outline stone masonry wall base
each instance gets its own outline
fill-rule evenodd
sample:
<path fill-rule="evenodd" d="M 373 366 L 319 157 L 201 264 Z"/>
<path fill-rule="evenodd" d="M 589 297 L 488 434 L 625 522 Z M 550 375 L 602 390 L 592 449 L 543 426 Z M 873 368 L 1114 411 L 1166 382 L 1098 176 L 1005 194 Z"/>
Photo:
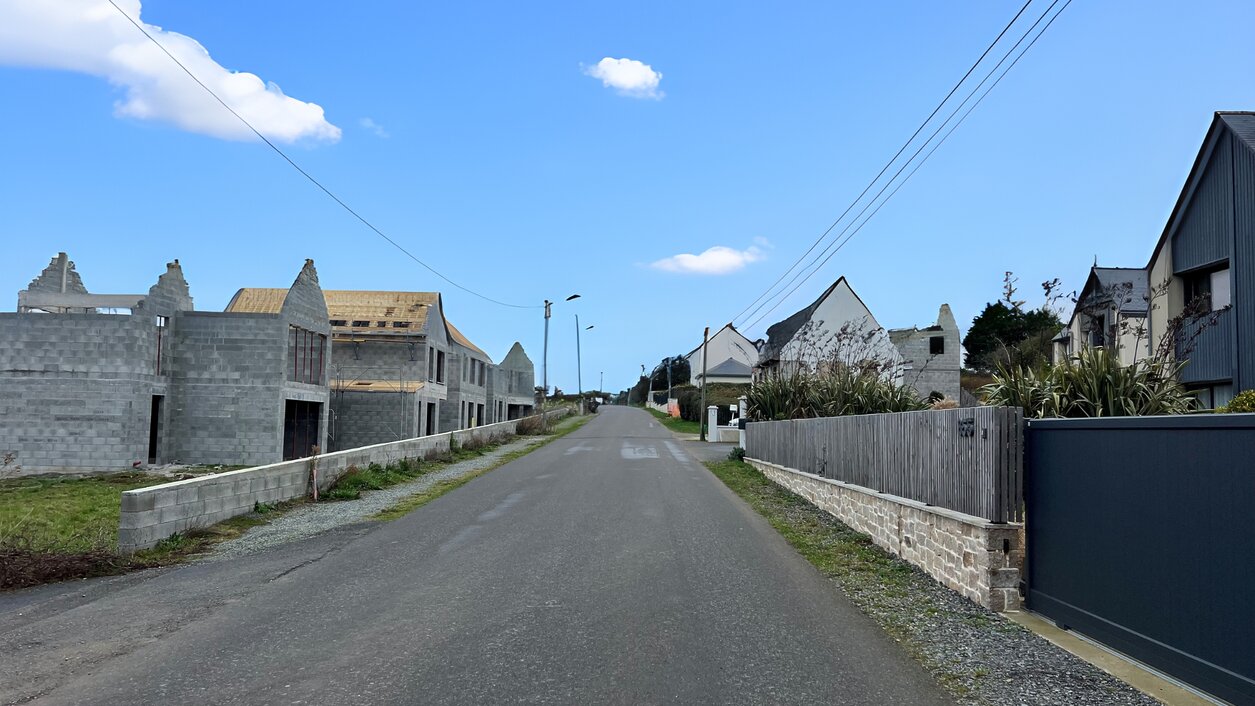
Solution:
<path fill-rule="evenodd" d="M 747 457 L 746 461 L 774 482 L 800 496 L 857 531 L 867 535 L 879 546 L 923 570 L 942 584 L 975 602 L 996 612 L 1013 612 L 1021 609 L 1020 583 L 1025 553 L 1024 526 L 1018 523 L 996 524 L 977 517 L 903 498 Z"/>

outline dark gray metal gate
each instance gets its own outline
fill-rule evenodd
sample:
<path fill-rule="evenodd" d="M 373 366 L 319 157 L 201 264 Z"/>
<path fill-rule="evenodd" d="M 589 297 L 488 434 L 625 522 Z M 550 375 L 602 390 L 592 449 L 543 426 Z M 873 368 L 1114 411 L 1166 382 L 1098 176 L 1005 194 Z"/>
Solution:
<path fill-rule="evenodd" d="M 1026 434 L 1027 603 L 1030 609 L 1235 704 L 1255 704 L 1255 415 L 1204 415 L 1172 417 L 1032 420 Z"/>

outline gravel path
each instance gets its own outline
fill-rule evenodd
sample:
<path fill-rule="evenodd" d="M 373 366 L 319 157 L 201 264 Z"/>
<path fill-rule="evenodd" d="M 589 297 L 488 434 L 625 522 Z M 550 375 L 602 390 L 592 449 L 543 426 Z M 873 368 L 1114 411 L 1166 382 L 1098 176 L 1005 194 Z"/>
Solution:
<path fill-rule="evenodd" d="M 239 537 L 221 543 L 204 558 L 209 561 L 227 559 L 246 555 L 278 545 L 306 538 L 338 527 L 363 521 L 409 496 L 424 491 L 443 480 L 452 479 L 490 467 L 505 455 L 543 441 L 547 437 L 521 437 L 480 456 L 453 464 L 441 470 L 386 489 L 364 492 L 359 500 L 312 503 L 301 505 L 270 522 L 250 529 Z"/>
<path fill-rule="evenodd" d="M 854 572 L 830 574 L 852 600 L 916 656 L 962 703 L 996 706 L 1157 706 L 1161 703 L 1020 626 L 972 602 L 940 584 L 918 568 L 877 549 L 891 559 L 895 570 L 891 586 L 873 574 Z M 796 500 L 782 509 L 790 524 L 816 522 L 827 526 L 835 537 L 857 535 L 834 517 L 795 496 Z"/>

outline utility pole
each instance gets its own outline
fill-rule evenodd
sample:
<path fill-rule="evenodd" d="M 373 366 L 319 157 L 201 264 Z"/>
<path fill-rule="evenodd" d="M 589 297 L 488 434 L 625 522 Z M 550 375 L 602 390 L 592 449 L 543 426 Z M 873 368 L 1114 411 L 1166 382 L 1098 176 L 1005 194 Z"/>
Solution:
<path fill-rule="evenodd" d="M 579 394 L 581 401 L 581 409 L 583 404 L 582 387 L 582 368 L 580 346 L 580 330 L 578 314 L 575 314 L 575 322 L 577 337 L 577 385 Z"/>
<path fill-rule="evenodd" d="M 668 401 L 672 398 L 672 359 L 668 357 L 668 365 L 667 369 L 668 373 Z"/>
<path fill-rule="evenodd" d="M 549 320 L 551 316 L 551 306 L 552 302 L 546 299 L 544 302 L 544 340 L 542 364 L 542 373 L 544 392 L 543 394 L 547 397 L 548 393 L 547 374 L 547 358 L 549 330 Z"/>
<path fill-rule="evenodd" d="M 699 437 L 701 441 L 707 441 L 707 435 L 706 422 L 708 417 L 706 406 L 706 387 L 707 383 L 706 379 L 707 367 L 707 348 L 709 333 L 709 326 L 704 329 L 702 349 L 702 383 L 700 401 L 700 433 Z"/>

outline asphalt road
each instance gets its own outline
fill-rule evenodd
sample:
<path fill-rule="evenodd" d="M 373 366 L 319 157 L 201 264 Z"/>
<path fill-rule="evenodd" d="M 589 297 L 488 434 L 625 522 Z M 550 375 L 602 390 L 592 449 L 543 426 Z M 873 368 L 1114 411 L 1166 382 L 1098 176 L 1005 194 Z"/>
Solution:
<path fill-rule="evenodd" d="M 665 703 L 950 704 L 926 672 L 787 545 L 775 531 L 691 457 L 673 437 L 641 410 L 605 407 L 598 417 L 573 434 L 517 460 L 392 523 L 356 526 L 249 557 L 79 584 L 53 586 L 0 598 L 0 701 L 48 704 L 152 704 Z"/>

